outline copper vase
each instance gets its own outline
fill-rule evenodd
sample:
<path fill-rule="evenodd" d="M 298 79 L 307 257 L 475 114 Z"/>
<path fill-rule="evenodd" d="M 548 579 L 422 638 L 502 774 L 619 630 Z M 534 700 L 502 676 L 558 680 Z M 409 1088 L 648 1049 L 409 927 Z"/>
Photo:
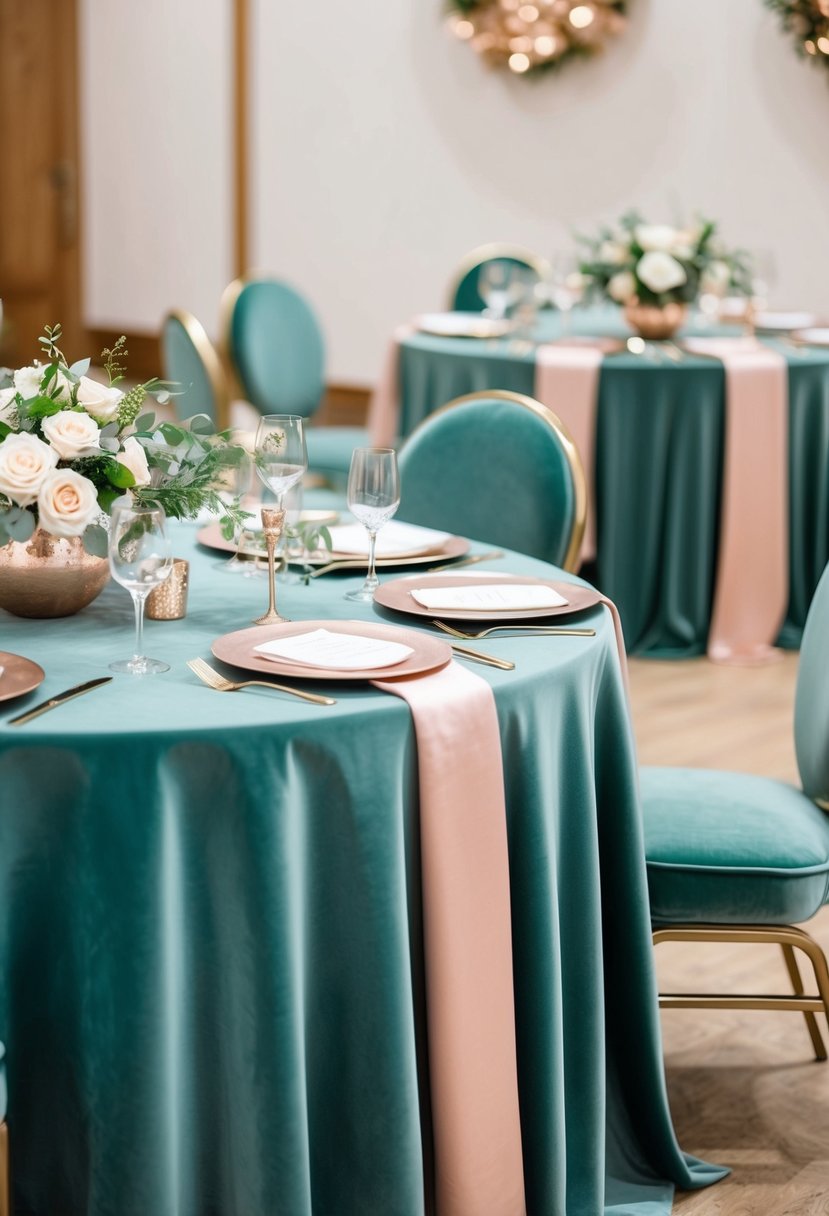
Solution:
<path fill-rule="evenodd" d="M 27 542 L 10 542 L 0 548 L 0 607 L 19 617 L 34 618 L 54 618 L 72 615 L 87 605 L 99 595 L 110 577 L 108 559 L 90 555 L 84 550 L 81 538 L 58 538 L 39 528 Z"/>
<path fill-rule="evenodd" d="M 672 338 L 685 322 L 687 314 L 687 305 L 677 302 L 672 302 L 662 306 L 644 304 L 634 300 L 625 305 L 624 314 L 626 321 L 635 332 L 645 340 L 663 340 Z"/>

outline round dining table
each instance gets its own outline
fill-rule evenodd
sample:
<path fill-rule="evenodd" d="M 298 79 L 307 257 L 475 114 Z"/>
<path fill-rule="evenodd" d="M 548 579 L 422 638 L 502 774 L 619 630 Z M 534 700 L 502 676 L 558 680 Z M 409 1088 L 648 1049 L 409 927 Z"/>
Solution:
<path fill-rule="evenodd" d="M 199 545 L 193 525 L 173 524 L 174 550 L 191 564 L 187 617 L 146 623 L 146 651 L 170 664 L 167 674 L 114 680 L 21 726 L 8 721 L 41 699 L 100 675 L 132 649 L 129 595 L 114 583 L 78 616 L 52 621 L 18 619 L 0 610 L 0 648 L 41 664 L 45 681 L 26 697 L 0 703 L 0 1037 L 7 1049 L 14 1210 L 47 1216 L 417 1216 L 434 1210 L 428 1028 L 425 1017 L 417 748 L 408 704 L 365 681 L 293 681 L 336 698 L 334 706 L 313 705 L 268 688 L 221 693 L 203 685 L 185 664 L 195 656 L 210 660 L 214 639 L 246 626 L 266 607 L 266 581 L 227 573 L 224 556 Z M 532 1216 L 603 1212 L 668 1213 L 674 1186 L 704 1186 L 722 1173 L 683 1155 L 676 1142 L 666 1097 L 654 976 L 635 755 L 623 674 L 610 613 L 598 605 L 576 618 L 595 636 L 501 636 L 476 645 L 515 664 L 508 672 L 457 658 L 494 690 L 505 780 L 517 1069 L 526 1203 Z M 429 621 L 343 600 L 363 577 L 354 571 L 278 585 L 279 607 L 295 620 L 382 620 L 436 634 Z M 474 569 L 573 580 L 539 561 L 509 553 Z M 470 835 L 466 857 L 475 866 L 477 841 Z"/>
<path fill-rule="evenodd" d="M 726 378 L 722 362 L 683 349 L 684 339 L 740 335 L 736 327 L 703 328 L 692 324 L 671 343 L 643 343 L 638 353 L 622 347 L 630 334 L 616 309 L 592 308 L 574 312 L 571 331 L 576 337 L 617 340 L 620 349 L 604 354 L 598 382 L 593 467 L 587 471 L 594 488 L 596 554 L 590 577 L 619 606 L 628 652 L 666 659 L 704 654 L 711 622 L 717 569 L 724 465 Z M 801 346 L 785 336 L 760 335 L 760 341 L 785 359 L 788 390 L 788 546 L 788 603 L 777 644 L 797 648 L 813 593 L 829 557 L 829 348 Z M 398 333 L 396 366 L 397 430 L 403 439 L 434 410 L 463 394 L 498 389 L 536 396 L 536 357 L 539 345 L 563 339 L 560 314 L 545 310 L 531 330 L 497 338 L 448 337 L 410 327 Z M 564 408 L 548 401 L 566 419 Z"/>

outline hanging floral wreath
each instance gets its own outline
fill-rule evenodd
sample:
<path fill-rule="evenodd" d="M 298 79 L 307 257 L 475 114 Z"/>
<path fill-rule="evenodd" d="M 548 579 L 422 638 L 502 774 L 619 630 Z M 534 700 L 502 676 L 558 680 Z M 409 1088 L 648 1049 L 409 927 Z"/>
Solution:
<path fill-rule="evenodd" d="M 783 30 L 795 36 L 797 53 L 805 57 L 810 57 L 819 62 L 829 70 L 829 0 L 765 0 L 767 7 L 778 14 Z"/>
<path fill-rule="evenodd" d="M 491 66 L 504 66 L 518 75 L 553 70 L 572 58 L 589 56 L 601 51 L 607 38 L 620 32 L 625 26 L 626 0 L 448 0 L 451 28 L 456 37 L 469 43 Z"/>

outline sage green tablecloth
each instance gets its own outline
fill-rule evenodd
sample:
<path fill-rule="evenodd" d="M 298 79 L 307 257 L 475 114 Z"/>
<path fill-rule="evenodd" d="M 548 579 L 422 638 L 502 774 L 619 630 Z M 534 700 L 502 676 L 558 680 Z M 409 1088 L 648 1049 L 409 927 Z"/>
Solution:
<path fill-rule="evenodd" d="M 597 583 L 619 608 L 629 651 L 659 657 L 682 657 L 705 653 L 716 566 L 723 453 L 724 371 L 718 361 L 671 352 L 673 359 L 653 345 L 644 356 L 624 353 L 606 356 L 600 376 L 594 473 L 597 511 Z M 797 349 L 773 339 L 762 338 L 787 358 L 789 387 L 790 561 L 789 604 L 779 642 L 790 647 L 798 646 L 809 603 L 829 555 L 829 350 Z M 450 339 L 414 333 L 400 344 L 401 435 L 406 436 L 429 413 L 460 394 L 495 388 L 534 394 L 535 348 L 529 341 Z M 576 313 L 575 331 L 585 334 L 628 337 L 621 323 L 604 309 Z M 558 334 L 555 315 L 543 315 L 533 339 L 550 340 Z"/>
<path fill-rule="evenodd" d="M 23 704 L 4 705 L 0 735 L 0 1039 L 6 1042 L 16 1211 L 58 1216 L 421 1216 L 428 1204 L 430 1119 L 424 1016 L 415 741 L 406 703 L 365 685 L 329 685 L 338 705 L 319 709 L 265 690 L 223 695 L 201 686 L 184 665 L 220 634 L 246 625 L 264 606 L 266 584 L 216 571 L 217 555 L 196 549 L 192 528 L 174 525 L 176 551 L 192 561 L 189 614 L 184 621 L 147 623 L 147 650 L 173 664 L 169 674 L 138 680 L 125 676 L 18 729 L 5 723 Z M 487 648 L 516 660 L 512 674 L 474 666 L 495 690 L 506 766 L 520 1093 L 528 1206 L 532 1216 L 587 1215 L 608 1211 L 651 1215 L 669 1211 L 672 1184 L 700 1186 L 719 1172 L 683 1157 L 675 1142 L 664 1089 L 632 740 L 610 618 L 599 608 L 581 619 L 599 631 L 595 639 L 526 637 L 487 641 Z M 26 704 L 97 674 L 131 649 L 131 608 L 127 593 L 112 584 L 88 610 L 66 621 L 26 622 L 0 612 L 0 647 L 41 661 L 48 679 Z M 375 616 L 341 597 L 358 580 L 340 576 L 279 590 L 282 607 L 296 619 Z M 495 568 L 550 575 L 550 567 L 512 555 Z"/>

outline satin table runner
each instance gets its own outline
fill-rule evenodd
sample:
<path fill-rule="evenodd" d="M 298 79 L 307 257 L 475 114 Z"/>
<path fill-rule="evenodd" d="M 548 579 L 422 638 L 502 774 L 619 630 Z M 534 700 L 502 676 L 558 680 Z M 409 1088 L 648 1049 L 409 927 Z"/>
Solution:
<path fill-rule="evenodd" d="M 489 683 L 453 662 L 440 671 L 423 676 L 373 682 L 376 687 L 406 699 L 414 718 L 418 758 L 427 1019 L 438 1216 L 523 1216 L 525 1207 L 517 1074 L 509 878 L 503 766 L 495 700 Z"/>

